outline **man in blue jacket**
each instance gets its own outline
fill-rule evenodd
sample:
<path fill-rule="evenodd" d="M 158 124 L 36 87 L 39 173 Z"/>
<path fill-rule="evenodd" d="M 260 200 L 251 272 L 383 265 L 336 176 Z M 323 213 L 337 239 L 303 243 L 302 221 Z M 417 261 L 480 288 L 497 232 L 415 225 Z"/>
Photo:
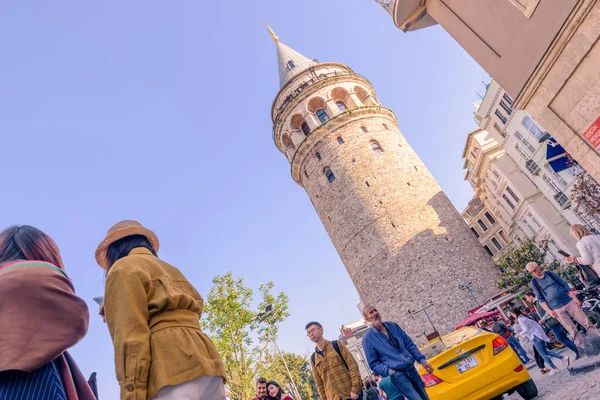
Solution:
<path fill-rule="evenodd" d="M 383 322 L 379 313 L 375 307 L 368 305 L 363 310 L 364 317 L 372 326 L 362 339 L 363 347 L 371 370 L 382 377 L 390 376 L 393 384 L 405 395 L 408 400 L 429 400 L 423 382 L 414 365 L 415 361 L 420 363 L 430 374 L 434 369 L 427 361 L 407 334 L 395 322 Z"/>

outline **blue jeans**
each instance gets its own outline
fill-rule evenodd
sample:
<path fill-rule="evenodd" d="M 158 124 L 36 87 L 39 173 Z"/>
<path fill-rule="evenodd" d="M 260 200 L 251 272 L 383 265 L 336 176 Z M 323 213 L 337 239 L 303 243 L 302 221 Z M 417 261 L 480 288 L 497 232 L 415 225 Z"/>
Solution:
<path fill-rule="evenodd" d="M 577 347 L 574 342 L 569 339 L 566 335 L 565 331 L 561 324 L 558 324 L 550 328 L 554 335 L 557 341 L 565 346 L 576 354 L 577 357 L 579 354 Z"/>
<path fill-rule="evenodd" d="M 522 347 L 517 339 L 512 336 L 510 336 L 507 340 L 508 343 L 514 351 L 518 356 L 522 363 L 525 364 L 529 362 L 530 361 L 527 355 L 525 350 Z"/>
<path fill-rule="evenodd" d="M 551 360 L 551 356 L 558 359 L 563 359 L 563 356 L 557 353 L 547 350 L 545 342 L 541 339 L 534 335 L 533 343 L 537 350 L 544 360 L 551 368 L 556 369 L 556 367 Z"/>
<path fill-rule="evenodd" d="M 430 400 L 427 394 L 422 380 L 415 367 L 411 366 L 406 370 L 397 370 L 391 377 L 392 382 L 397 389 L 404 394 L 405 397 L 409 400 Z"/>

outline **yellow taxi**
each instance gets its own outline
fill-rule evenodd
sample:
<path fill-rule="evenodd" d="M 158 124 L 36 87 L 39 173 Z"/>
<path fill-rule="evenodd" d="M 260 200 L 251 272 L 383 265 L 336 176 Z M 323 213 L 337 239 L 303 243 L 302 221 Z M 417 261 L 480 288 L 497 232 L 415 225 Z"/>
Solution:
<path fill-rule="evenodd" d="M 538 393 L 537 387 L 518 357 L 502 336 L 473 327 L 465 327 L 442 337 L 428 344 L 420 350 L 435 369 L 430 375 L 420 366 L 419 371 L 431 400 L 480 400 L 501 399 L 503 394 L 517 392 L 522 398 L 527 400 L 535 398 Z"/>

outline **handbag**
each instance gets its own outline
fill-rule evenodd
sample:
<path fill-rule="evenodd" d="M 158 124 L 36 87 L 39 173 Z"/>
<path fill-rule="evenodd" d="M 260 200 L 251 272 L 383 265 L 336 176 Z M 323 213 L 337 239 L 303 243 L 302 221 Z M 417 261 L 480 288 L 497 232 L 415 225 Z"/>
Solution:
<path fill-rule="evenodd" d="M 590 286 L 596 286 L 600 284 L 600 278 L 593 268 L 588 265 L 580 265 L 576 264 L 577 271 L 580 277 L 583 282 Z"/>

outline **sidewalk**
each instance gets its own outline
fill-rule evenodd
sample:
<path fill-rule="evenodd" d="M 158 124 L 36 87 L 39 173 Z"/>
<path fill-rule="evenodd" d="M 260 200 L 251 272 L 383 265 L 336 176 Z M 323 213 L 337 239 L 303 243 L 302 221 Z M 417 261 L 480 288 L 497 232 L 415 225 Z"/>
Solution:
<path fill-rule="evenodd" d="M 600 367 L 585 373 L 583 367 L 597 363 L 600 363 L 600 356 L 594 356 L 581 359 L 576 361 L 572 361 L 570 369 L 577 373 L 573 375 L 563 367 L 561 361 L 555 361 L 561 372 L 553 376 L 542 375 L 535 363 L 527 365 L 530 374 L 538 388 L 539 394 L 536 399 L 545 400 L 596 400 L 600 399 Z M 514 400 L 523 399 L 516 393 L 509 396 L 504 396 L 505 400 Z M 567 355 L 573 360 L 575 354 L 569 350 L 564 350 L 559 353 Z"/>

